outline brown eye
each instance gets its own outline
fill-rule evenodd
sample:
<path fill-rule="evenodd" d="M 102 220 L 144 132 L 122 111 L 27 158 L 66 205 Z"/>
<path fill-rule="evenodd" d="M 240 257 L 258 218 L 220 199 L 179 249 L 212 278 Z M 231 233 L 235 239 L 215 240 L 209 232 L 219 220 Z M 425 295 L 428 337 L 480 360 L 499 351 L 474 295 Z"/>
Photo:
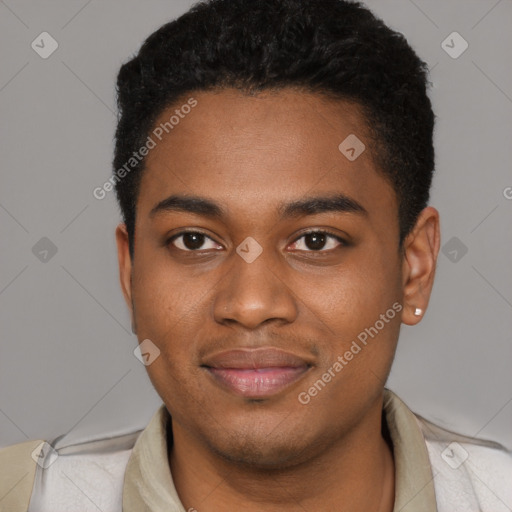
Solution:
<path fill-rule="evenodd" d="M 326 243 L 327 236 L 323 233 L 311 233 L 304 236 L 304 239 L 306 247 L 311 250 L 319 250 L 323 249 Z"/>
<path fill-rule="evenodd" d="M 210 237 L 200 232 L 190 231 L 186 231 L 173 236 L 168 242 L 177 248 L 184 251 L 195 251 L 202 250 L 217 249 L 220 247 Z M 206 242 L 206 248 L 204 246 Z"/>
<path fill-rule="evenodd" d="M 340 237 L 325 231 L 313 231 L 302 234 L 293 244 L 292 249 L 301 251 L 312 252 L 328 251 L 334 249 L 339 246 L 347 245 L 345 241 Z M 305 239 L 301 242 L 298 242 L 303 239 Z"/>

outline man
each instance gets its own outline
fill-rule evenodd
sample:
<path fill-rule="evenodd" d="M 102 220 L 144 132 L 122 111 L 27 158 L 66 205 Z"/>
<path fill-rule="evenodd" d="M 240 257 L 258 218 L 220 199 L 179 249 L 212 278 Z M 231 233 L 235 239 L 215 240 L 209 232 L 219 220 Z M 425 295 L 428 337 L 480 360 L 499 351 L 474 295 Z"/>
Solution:
<path fill-rule="evenodd" d="M 118 78 L 119 119 L 112 180 L 125 220 L 116 230 L 121 284 L 150 379 L 164 402 L 144 432 L 72 446 L 33 440 L 1 451 L 0 510 L 69 511 L 317 511 L 512 511 L 512 457 L 498 445 L 449 433 L 413 414 L 399 398 L 385 388 L 402 324 L 416 325 L 428 307 L 439 247 L 439 213 L 427 204 L 434 165 L 432 138 L 434 118 L 426 90 L 426 67 L 404 40 L 359 4 L 336 0 L 214 0 L 198 5 L 177 20 L 160 28 L 146 40 L 138 55 L 121 68 Z"/>

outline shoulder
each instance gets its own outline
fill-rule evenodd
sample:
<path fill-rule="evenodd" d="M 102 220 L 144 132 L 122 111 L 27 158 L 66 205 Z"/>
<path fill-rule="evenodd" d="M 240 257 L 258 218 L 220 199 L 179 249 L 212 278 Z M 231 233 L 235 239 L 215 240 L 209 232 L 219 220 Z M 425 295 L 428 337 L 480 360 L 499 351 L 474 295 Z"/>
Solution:
<path fill-rule="evenodd" d="M 127 434 L 90 440 L 71 444 L 66 444 L 62 436 L 50 443 L 42 440 L 30 441 L 10 446 L 0 450 L 0 512 L 25 512 L 35 505 L 38 512 L 52 512 L 56 510 L 78 510 L 84 512 L 101 510 L 105 512 L 112 512 L 121 510 L 122 491 L 124 472 L 133 447 L 141 430 Z"/>
<path fill-rule="evenodd" d="M 44 440 L 31 440 L 2 448 L 0 448 L 0 510 L 3 510 L 15 512 L 27 510 L 31 495 L 37 466 L 36 462 L 44 445 Z"/>
<path fill-rule="evenodd" d="M 5 447 L 0 448 L 0 466 L 3 469 L 19 467 L 30 467 L 35 466 L 36 460 L 32 455 L 35 450 L 34 457 L 39 453 L 39 448 L 43 448 L 44 440 L 28 440 L 30 441 L 23 442 Z"/>
<path fill-rule="evenodd" d="M 442 428 L 419 416 L 415 416 L 423 433 L 431 462 L 434 479 L 434 483 L 440 511 L 448 510 L 450 506 L 452 510 L 479 510 L 486 512 L 510 511 L 512 507 L 512 453 L 500 444 L 493 442 L 461 435 Z"/>
<path fill-rule="evenodd" d="M 122 492 L 125 468 L 134 445 L 141 431 L 136 431 L 127 434 L 108 437 L 103 437 L 78 443 L 66 444 L 61 440 L 54 443 L 54 447 L 48 446 L 45 456 L 37 470 L 32 499 L 37 505 L 37 512 L 52 512 L 56 510 L 79 510 L 83 512 L 95 511 L 112 512 L 121 510 Z"/>

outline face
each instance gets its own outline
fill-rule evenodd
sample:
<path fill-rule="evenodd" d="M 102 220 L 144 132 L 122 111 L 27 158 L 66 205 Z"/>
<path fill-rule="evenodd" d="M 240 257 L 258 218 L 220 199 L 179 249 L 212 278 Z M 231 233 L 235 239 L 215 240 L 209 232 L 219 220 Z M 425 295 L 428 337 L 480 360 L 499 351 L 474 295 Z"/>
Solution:
<path fill-rule="evenodd" d="M 296 463 L 305 460 L 380 414 L 382 390 L 391 366 L 401 323 L 417 322 L 410 309 L 427 307 L 438 244 L 436 210 L 426 208 L 406 243 L 404 255 L 399 250 L 398 204 L 393 188 L 377 170 L 363 119 L 356 105 L 291 90 L 249 96 L 234 90 L 193 93 L 197 104 L 148 154 L 137 201 L 134 259 L 129 257 L 126 229 L 121 225 L 117 231 L 122 286 L 135 323 L 139 341 L 148 339 L 160 349 L 160 356 L 147 367 L 150 379 L 173 417 L 173 429 L 228 460 L 266 467 Z M 353 134 L 367 147 L 358 157 L 353 140 L 343 152 L 338 146 Z M 164 111 L 155 126 L 170 119 L 177 106 Z"/>

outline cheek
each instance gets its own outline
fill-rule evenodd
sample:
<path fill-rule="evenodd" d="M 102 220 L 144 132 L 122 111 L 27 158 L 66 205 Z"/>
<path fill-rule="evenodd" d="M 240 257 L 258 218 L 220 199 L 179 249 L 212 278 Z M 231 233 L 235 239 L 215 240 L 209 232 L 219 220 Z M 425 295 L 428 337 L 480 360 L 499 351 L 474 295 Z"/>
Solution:
<path fill-rule="evenodd" d="M 305 297 L 309 297 L 308 301 L 314 301 L 314 310 L 321 320 L 331 327 L 332 331 L 348 336 L 357 334 L 357 331 L 374 324 L 379 318 L 381 314 L 385 314 L 400 298 L 400 273 L 395 263 L 389 264 L 381 258 L 367 258 L 363 255 L 355 255 L 345 266 L 340 266 L 338 271 L 333 270 L 325 279 L 315 280 L 316 284 L 312 286 L 310 281 L 304 279 L 303 286 L 309 285 L 309 290 Z"/>
<path fill-rule="evenodd" d="M 204 278 L 196 278 L 185 273 L 180 269 L 165 262 L 158 262 L 157 258 L 152 258 L 150 264 L 140 257 L 138 267 L 134 267 L 133 296 L 137 326 L 138 340 L 149 339 L 159 348 L 161 354 L 158 363 L 147 367 L 150 377 L 165 380 L 168 372 L 171 377 L 178 375 L 193 375 L 197 370 L 196 362 L 198 345 L 205 334 L 205 315 L 209 309 L 208 281 Z M 173 385 L 171 380 L 168 384 Z"/>
<path fill-rule="evenodd" d="M 134 267 L 134 279 L 132 285 L 134 305 L 135 305 L 138 330 L 138 335 L 143 335 L 160 337 L 175 330 L 180 329 L 180 325 L 185 324 L 190 321 L 189 317 L 197 307 L 197 303 L 200 298 L 198 287 L 196 281 L 190 279 L 184 280 L 178 269 L 159 261 L 155 258 L 150 262 L 144 262 L 141 258 L 139 266 Z"/>
<path fill-rule="evenodd" d="M 322 288 L 316 288 L 314 296 L 318 298 L 314 309 L 320 321 L 318 325 L 327 326 L 325 341 L 319 352 L 327 356 L 322 361 L 322 372 L 330 372 L 340 377 L 333 379 L 332 395 L 326 392 L 325 400 L 336 401 L 336 397 L 350 389 L 370 395 L 375 392 L 375 387 L 386 381 L 394 355 L 400 327 L 400 312 L 403 307 L 400 303 L 399 274 L 395 278 L 395 268 L 382 258 L 366 258 L 360 255 L 351 265 L 347 265 L 322 284 Z M 339 365 L 332 368 L 337 360 Z M 335 403 L 328 405 L 335 407 Z"/>

